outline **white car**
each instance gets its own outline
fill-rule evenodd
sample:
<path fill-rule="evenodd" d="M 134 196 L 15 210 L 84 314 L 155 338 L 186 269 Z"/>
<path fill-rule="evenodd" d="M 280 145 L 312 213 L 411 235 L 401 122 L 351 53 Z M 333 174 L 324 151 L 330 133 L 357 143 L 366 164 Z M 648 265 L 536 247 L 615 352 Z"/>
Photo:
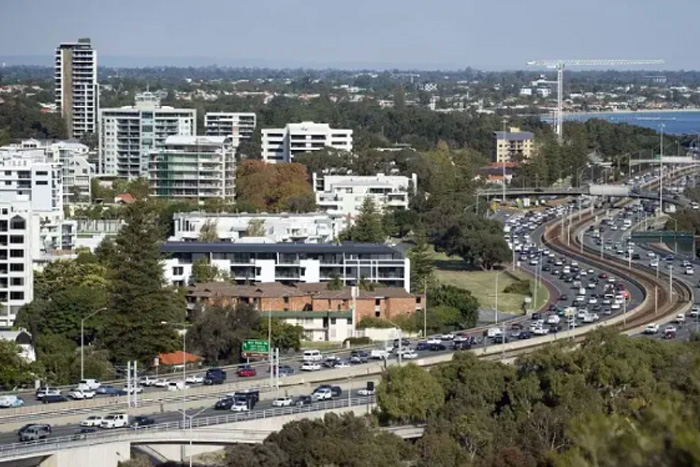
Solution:
<path fill-rule="evenodd" d="M 160 378 L 162 379 L 157 379 L 153 384 L 153 386 L 163 388 L 167 388 L 169 385 L 169 381 L 168 379 Z"/>
<path fill-rule="evenodd" d="M 649 251 L 647 254 L 648 257 L 651 258 L 655 258 L 656 256 L 656 255 L 653 251 Z"/>
<path fill-rule="evenodd" d="M 649 267 L 655 268 L 658 267 L 659 263 L 658 260 L 654 259 L 649 262 Z"/>
<path fill-rule="evenodd" d="M 611 310 L 619 310 L 621 307 L 620 303 L 616 302 L 610 305 Z"/>
<path fill-rule="evenodd" d="M 273 400 L 271 405 L 274 407 L 288 407 L 292 405 L 293 399 L 290 397 L 280 397 Z"/>
<path fill-rule="evenodd" d="M 428 345 L 441 344 L 442 342 L 440 338 L 435 337 L 431 337 L 426 341 Z"/>
<path fill-rule="evenodd" d="M 598 314 L 594 313 L 593 313 L 585 316 L 583 320 L 584 323 L 593 323 L 598 321 L 600 319 L 599 318 Z"/>
<path fill-rule="evenodd" d="M 91 391 L 85 390 L 78 388 L 73 388 L 68 394 L 69 397 L 75 400 L 81 400 L 92 399 L 95 395 L 95 391 Z"/>
<path fill-rule="evenodd" d="M 359 396 L 371 396 L 375 394 L 375 389 L 362 388 L 357 391 Z"/>
<path fill-rule="evenodd" d="M 129 416 L 124 413 L 115 413 L 107 415 L 103 418 L 99 427 L 108 429 L 126 427 L 129 425 Z"/>
<path fill-rule="evenodd" d="M 153 378 L 149 376 L 147 376 L 140 379 L 139 382 L 142 386 L 149 387 L 154 386 L 157 381 L 160 381 L 156 378 Z"/>
<path fill-rule="evenodd" d="M 532 332 L 533 334 L 538 335 L 546 335 L 549 333 L 549 329 L 545 327 L 537 327 L 532 330 Z"/>
<path fill-rule="evenodd" d="M 98 380 L 94 379 L 84 379 L 79 382 L 78 387 L 80 389 L 87 390 L 89 391 L 98 389 L 101 385 L 101 384 Z"/>
<path fill-rule="evenodd" d="M 694 269 L 691 267 L 686 267 L 685 271 L 683 272 L 687 275 L 694 275 Z"/>
<path fill-rule="evenodd" d="M 330 388 L 321 388 L 317 390 L 311 395 L 311 396 L 313 400 L 331 400 L 332 398 L 332 392 Z"/>
<path fill-rule="evenodd" d="M 189 385 L 188 387 L 182 380 L 177 380 L 179 381 L 171 381 L 169 382 L 167 387 L 168 391 L 174 391 L 185 390 L 189 389 Z"/>
<path fill-rule="evenodd" d="M 681 314 L 678 314 L 674 320 L 674 322 L 678 324 L 682 324 L 685 323 L 686 319 L 685 314 Z"/>
<path fill-rule="evenodd" d="M 691 310 L 690 312 L 690 316 L 694 318 L 697 318 L 700 314 L 700 305 L 694 305 Z"/>
<path fill-rule="evenodd" d="M 441 340 L 453 340 L 455 336 L 451 333 L 446 333 L 441 335 Z"/>
<path fill-rule="evenodd" d="M 654 323 L 652 323 L 647 326 L 644 331 L 644 334 L 657 334 L 659 331 L 659 325 Z"/>
<path fill-rule="evenodd" d="M 591 297 L 590 299 L 589 297 L 588 304 L 597 304 L 598 302 L 597 298 L 593 297 Z"/>
<path fill-rule="evenodd" d="M 129 394 L 141 394 L 144 390 L 142 386 L 133 386 L 129 388 L 125 385 L 122 389 Z"/>
<path fill-rule="evenodd" d="M 187 383 L 194 384 L 202 384 L 204 381 L 204 377 L 201 375 L 189 375 L 191 376 L 187 376 L 186 381 Z"/>
<path fill-rule="evenodd" d="M 79 425 L 82 427 L 100 427 L 104 418 L 104 416 L 100 415 L 92 415 L 94 416 L 90 416 L 86 419 L 81 421 Z"/>
<path fill-rule="evenodd" d="M 370 352 L 370 358 L 373 359 L 386 359 L 388 358 L 388 354 L 386 350 L 384 349 L 372 349 Z"/>
<path fill-rule="evenodd" d="M 319 363 L 315 362 L 304 362 L 301 367 L 302 372 L 303 371 L 318 371 L 321 369 L 321 365 Z"/>
<path fill-rule="evenodd" d="M 418 354 L 412 349 L 409 348 L 402 351 L 400 355 L 402 359 L 408 359 L 410 360 L 418 358 Z"/>
<path fill-rule="evenodd" d="M 249 408 L 247 402 L 243 401 L 236 401 L 231 407 L 231 411 L 236 412 L 248 412 Z"/>
<path fill-rule="evenodd" d="M 333 368 L 336 369 L 350 368 L 351 366 L 349 362 L 347 360 L 343 359 L 339 359 L 335 364 Z"/>

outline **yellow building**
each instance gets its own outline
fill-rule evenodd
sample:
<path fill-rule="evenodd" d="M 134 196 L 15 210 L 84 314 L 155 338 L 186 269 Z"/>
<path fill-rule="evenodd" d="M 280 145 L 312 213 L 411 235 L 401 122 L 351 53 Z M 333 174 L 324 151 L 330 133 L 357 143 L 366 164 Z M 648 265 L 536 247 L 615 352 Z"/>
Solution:
<path fill-rule="evenodd" d="M 525 132 L 516 127 L 511 127 L 508 132 L 498 131 L 494 132 L 494 142 L 495 148 L 493 156 L 493 161 L 498 163 L 507 162 L 517 162 L 531 158 L 534 151 L 534 134 L 531 132 Z"/>

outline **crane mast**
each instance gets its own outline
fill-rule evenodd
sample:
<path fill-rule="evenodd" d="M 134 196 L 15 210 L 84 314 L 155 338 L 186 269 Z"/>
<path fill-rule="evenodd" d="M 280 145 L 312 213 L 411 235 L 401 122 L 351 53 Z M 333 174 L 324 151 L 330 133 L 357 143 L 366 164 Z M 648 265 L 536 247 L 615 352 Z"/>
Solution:
<path fill-rule="evenodd" d="M 645 65 L 655 65 L 664 64 L 664 60 L 654 59 L 642 59 L 638 60 L 632 59 L 593 59 L 589 60 L 539 60 L 526 62 L 528 66 L 532 66 L 554 68 L 557 70 L 557 106 L 555 120 L 555 128 L 559 142 L 563 142 L 563 89 L 564 69 L 569 66 L 622 66 Z"/>

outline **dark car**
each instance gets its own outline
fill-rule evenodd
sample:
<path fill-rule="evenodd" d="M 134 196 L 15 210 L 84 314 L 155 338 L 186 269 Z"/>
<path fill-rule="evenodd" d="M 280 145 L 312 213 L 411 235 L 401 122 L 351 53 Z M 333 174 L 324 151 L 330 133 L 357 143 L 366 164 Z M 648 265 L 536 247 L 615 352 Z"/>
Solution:
<path fill-rule="evenodd" d="M 45 431 L 50 434 L 52 430 L 51 426 L 47 424 L 26 424 L 17 431 L 17 434 L 21 436 L 28 428 L 33 427 L 39 427 L 40 429 Z"/>
<path fill-rule="evenodd" d="M 521 331 L 518 336 L 519 339 L 530 339 L 532 336 L 532 334 L 528 331 Z"/>
<path fill-rule="evenodd" d="M 325 384 L 322 384 L 315 389 L 314 392 L 316 392 L 322 389 L 330 389 L 332 394 L 333 399 L 334 398 L 339 397 L 342 393 L 342 389 L 338 386 L 329 385 Z"/>
<path fill-rule="evenodd" d="M 429 345 L 429 350 L 432 351 L 443 351 L 447 350 L 447 348 L 444 344 L 440 343 L 441 344 L 435 343 Z"/>
<path fill-rule="evenodd" d="M 531 318 L 533 320 L 538 320 L 542 319 L 542 317 L 540 313 L 534 312 L 536 313 L 532 313 Z"/>
<path fill-rule="evenodd" d="M 234 399 L 231 397 L 226 397 L 219 400 L 215 403 L 214 409 L 217 410 L 230 410 L 234 403 Z"/>
<path fill-rule="evenodd" d="M 369 359 L 369 355 L 367 352 L 363 351 L 352 351 L 351 354 L 350 358 L 350 362 L 356 364 L 363 363 L 367 363 Z"/>
<path fill-rule="evenodd" d="M 294 374 L 295 372 L 294 368 L 288 365 L 280 365 L 279 368 L 279 375 L 282 376 L 289 376 Z"/>
<path fill-rule="evenodd" d="M 502 334 L 500 334 L 495 336 L 494 335 L 493 342 L 495 344 L 499 344 L 506 343 L 508 342 L 508 338 Z"/>
<path fill-rule="evenodd" d="M 415 348 L 416 351 L 421 351 L 430 350 L 430 346 L 427 342 L 423 341 L 419 342 L 418 342 Z"/>
<path fill-rule="evenodd" d="M 226 371 L 219 368 L 212 368 L 207 370 L 204 381 L 205 386 L 206 385 L 223 384 L 226 380 L 227 376 Z"/>
<path fill-rule="evenodd" d="M 65 396 L 60 394 L 54 394 L 50 395 L 47 395 L 42 398 L 42 403 L 46 404 L 53 403 L 67 402 L 68 400 L 69 399 Z"/>
<path fill-rule="evenodd" d="M 155 420 L 153 418 L 145 416 L 138 416 L 134 417 L 133 422 L 129 425 L 133 428 L 143 427 L 153 425 L 155 424 Z"/>
<path fill-rule="evenodd" d="M 298 407 L 310 405 L 314 402 L 311 396 L 307 395 L 303 395 L 298 397 L 298 398 L 294 400 L 294 405 Z"/>
<path fill-rule="evenodd" d="M 453 349 L 456 350 L 467 350 L 471 349 L 472 345 L 471 341 L 470 339 L 466 339 L 464 340 L 454 341 L 453 344 Z"/>
<path fill-rule="evenodd" d="M 565 301 L 569 299 L 568 295 L 564 294 L 563 294 L 559 297 L 559 301 Z"/>

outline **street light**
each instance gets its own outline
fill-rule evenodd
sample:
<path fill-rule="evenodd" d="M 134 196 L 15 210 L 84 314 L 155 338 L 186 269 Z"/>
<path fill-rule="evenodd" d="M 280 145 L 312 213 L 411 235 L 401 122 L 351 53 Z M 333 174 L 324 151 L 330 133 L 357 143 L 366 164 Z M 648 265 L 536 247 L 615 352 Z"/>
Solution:
<path fill-rule="evenodd" d="M 185 420 L 185 416 L 189 421 L 189 467 L 193 467 L 192 457 L 193 459 L 193 436 L 192 429 L 193 419 L 209 408 L 210 407 L 205 407 L 193 415 L 189 415 L 183 410 L 179 410 L 183 415 L 183 420 Z M 186 428 L 183 426 L 183 430 Z"/>
<path fill-rule="evenodd" d="M 182 386 L 183 396 L 182 400 L 183 426 L 184 429 L 186 422 L 186 415 L 185 411 L 186 401 L 186 342 L 186 335 L 187 329 L 184 323 L 172 323 L 165 321 L 161 321 L 161 325 L 182 326 L 183 346 L 183 353 Z"/>
<path fill-rule="evenodd" d="M 103 307 L 103 308 L 98 309 L 93 312 L 86 317 L 81 320 L 81 338 L 80 361 L 80 375 L 81 381 L 84 380 L 84 325 L 85 321 L 98 313 L 107 309 L 107 308 Z"/>
<path fill-rule="evenodd" d="M 399 366 L 401 366 L 402 362 L 402 339 L 403 337 L 402 333 L 402 329 L 396 324 L 390 320 L 386 318 L 383 318 L 383 319 L 397 328 L 399 337 L 398 338 L 399 342 L 398 361 Z"/>

